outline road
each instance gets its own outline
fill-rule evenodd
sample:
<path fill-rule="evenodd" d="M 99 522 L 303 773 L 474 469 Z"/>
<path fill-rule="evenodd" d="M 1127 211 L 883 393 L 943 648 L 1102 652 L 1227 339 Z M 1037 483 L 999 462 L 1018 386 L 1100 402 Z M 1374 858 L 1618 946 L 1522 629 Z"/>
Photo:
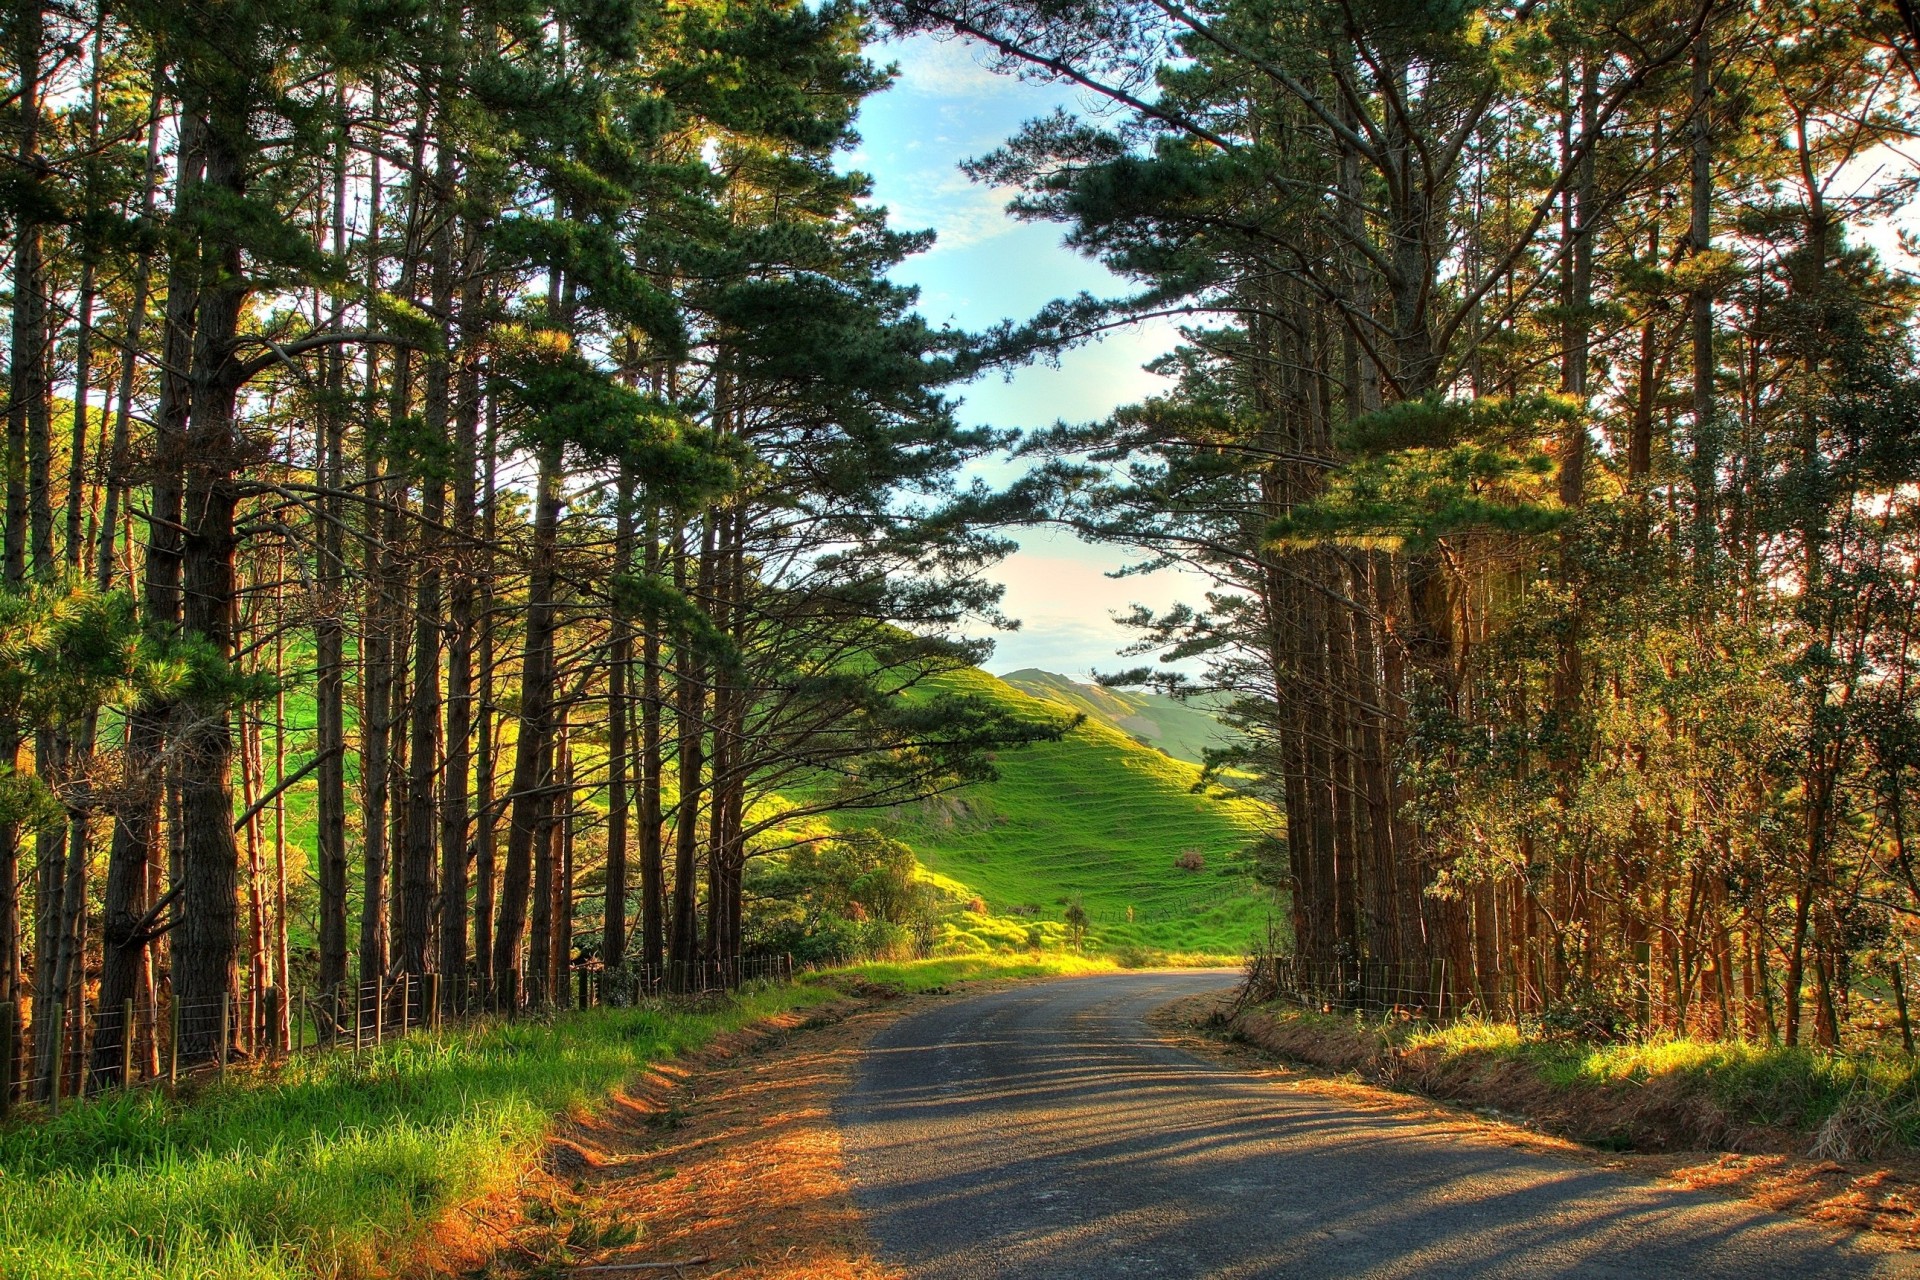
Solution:
<path fill-rule="evenodd" d="M 1142 1019 L 1159 1004 L 1230 985 L 1231 974 L 1133 973 L 1028 985 L 946 1004 L 893 1023 L 873 1041 L 837 1110 L 858 1200 L 884 1257 L 920 1280 L 1315 1277 L 1712 1277 L 1920 1275 L 1913 1260 L 1838 1244 L 1816 1227 L 1749 1204 L 1456 1132 L 1410 1117 L 1366 1111 L 1186 1053 L 1159 1040 Z"/>

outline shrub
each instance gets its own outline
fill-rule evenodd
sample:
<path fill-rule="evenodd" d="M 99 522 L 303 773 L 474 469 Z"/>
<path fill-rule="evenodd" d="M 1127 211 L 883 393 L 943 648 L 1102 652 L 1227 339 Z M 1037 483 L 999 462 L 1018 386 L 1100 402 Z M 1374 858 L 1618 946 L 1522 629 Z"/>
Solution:
<path fill-rule="evenodd" d="M 1197 849 L 1190 848 L 1182 851 L 1176 859 L 1174 864 L 1177 869 L 1189 872 L 1198 872 L 1204 870 L 1206 863 L 1203 853 Z"/>

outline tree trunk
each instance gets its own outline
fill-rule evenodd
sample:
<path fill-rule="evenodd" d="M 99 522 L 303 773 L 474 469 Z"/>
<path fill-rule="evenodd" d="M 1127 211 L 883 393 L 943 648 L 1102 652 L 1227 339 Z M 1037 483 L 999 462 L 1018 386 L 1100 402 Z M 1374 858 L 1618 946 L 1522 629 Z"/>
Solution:
<path fill-rule="evenodd" d="M 517 971 L 526 934 L 535 845 L 542 832 L 552 729 L 555 563 L 560 497 L 561 450 L 550 444 L 540 450 L 522 663 L 519 725 L 511 787 L 511 816 L 500 890 L 499 921 L 494 939 L 493 979 L 498 984 Z"/>

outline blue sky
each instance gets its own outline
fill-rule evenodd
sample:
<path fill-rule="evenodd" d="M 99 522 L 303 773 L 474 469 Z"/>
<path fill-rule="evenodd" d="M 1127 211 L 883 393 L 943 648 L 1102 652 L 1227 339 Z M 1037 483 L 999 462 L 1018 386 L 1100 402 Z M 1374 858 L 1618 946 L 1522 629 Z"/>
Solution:
<path fill-rule="evenodd" d="M 988 71 L 969 45 L 923 37 L 876 47 L 871 56 L 900 64 L 895 87 L 867 101 L 859 121 L 862 143 L 845 162 L 874 176 L 876 201 L 889 209 L 896 227 L 937 231 L 937 245 L 894 274 L 922 289 L 921 310 L 930 321 L 978 330 L 1005 318 L 1026 318 L 1049 300 L 1084 290 L 1104 295 L 1125 287 L 1109 273 L 1063 246 L 1058 225 L 1017 223 L 1003 212 L 1010 193 L 975 184 L 959 171 L 959 162 L 994 149 L 1028 119 L 1060 107 L 1090 111 L 1096 106 L 1071 89 L 1026 83 Z M 1087 545 L 1054 529 L 1030 529 L 1017 533 L 1022 549 L 1000 567 L 1008 612 L 1023 623 L 1019 631 L 990 633 L 998 646 L 987 666 L 997 672 L 1035 666 L 1078 677 L 1131 664 L 1115 655 L 1129 635 L 1110 619 L 1136 602 L 1162 608 L 1181 598 L 1197 601 L 1203 582 L 1171 571 L 1114 581 L 1105 574 L 1129 560 L 1123 548 Z M 1059 367 L 1031 366 L 1007 381 L 997 376 L 964 388 L 963 419 L 999 427 L 1043 428 L 1058 420 L 1087 420 L 1155 392 L 1159 381 L 1140 367 L 1172 343 L 1168 326 L 1121 333 L 1063 356 Z"/>

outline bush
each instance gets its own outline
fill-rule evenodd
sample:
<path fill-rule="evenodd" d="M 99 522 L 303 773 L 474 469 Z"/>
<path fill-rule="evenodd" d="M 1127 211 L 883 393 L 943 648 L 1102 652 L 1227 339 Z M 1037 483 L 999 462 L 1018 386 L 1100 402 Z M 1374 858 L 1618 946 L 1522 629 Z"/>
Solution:
<path fill-rule="evenodd" d="M 1204 855 L 1200 850 L 1191 848 L 1182 851 L 1175 861 L 1174 866 L 1178 869 L 1189 872 L 1198 872 L 1204 870 L 1206 863 Z"/>

